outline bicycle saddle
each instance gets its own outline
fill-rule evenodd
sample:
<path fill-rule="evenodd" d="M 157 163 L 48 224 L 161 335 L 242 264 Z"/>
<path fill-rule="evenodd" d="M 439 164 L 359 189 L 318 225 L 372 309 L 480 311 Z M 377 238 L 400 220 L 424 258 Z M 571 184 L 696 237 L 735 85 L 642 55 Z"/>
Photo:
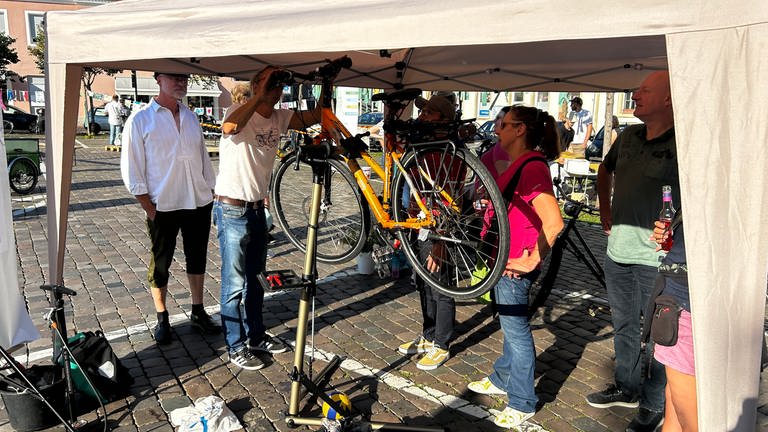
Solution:
<path fill-rule="evenodd" d="M 415 88 L 410 88 L 408 89 L 398 90 L 391 93 L 378 93 L 372 96 L 372 101 L 383 101 L 387 104 L 396 103 L 406 103 L 417 98 L 421 93 L 421 89 Z"/>

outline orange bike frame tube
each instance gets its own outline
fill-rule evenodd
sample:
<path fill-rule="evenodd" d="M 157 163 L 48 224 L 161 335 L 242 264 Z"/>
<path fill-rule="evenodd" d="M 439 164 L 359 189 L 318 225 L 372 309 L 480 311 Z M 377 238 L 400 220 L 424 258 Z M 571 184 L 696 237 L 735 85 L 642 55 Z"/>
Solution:
<path fill-rule="evenodd" d="M 399 222 L 392 220 L 388 212 L 389 204 L 385 207 L 373 189 L 368 179 L 360 168 L 357 160 L 350 158 L 344 158 L 346 163 L 353 175 L 362 193 L 369 205 L 376 219 L 384 229 L 400 228 L 417 229 L 435 224 L 431 213 L 420 199 L 415 200 L 424 218 L 409 218 L 405 221 Z M 385 149 L 385 170 L 365 151 L 361 151 L 361 156 L 377 175 L 384 180 L 384 202 L 389 203 L 390 187 L 394 164 L 400 159 L 401 154 L 390 150 L 388 145 Z M 335 115 L 331 108 L 322 108 L 322 136 L 333 140 L 339 144 L 343 138 L 348 138 L 352 136 L 348 130 Z M 418 197 L 418 192 L 412 187 L 410 191 Z"/>

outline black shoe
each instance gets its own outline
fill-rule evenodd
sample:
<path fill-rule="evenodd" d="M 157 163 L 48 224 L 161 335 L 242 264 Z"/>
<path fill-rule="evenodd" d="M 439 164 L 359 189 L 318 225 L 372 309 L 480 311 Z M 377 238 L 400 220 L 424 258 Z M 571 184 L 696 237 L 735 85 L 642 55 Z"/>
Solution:
<path fill-rule="evenodd" d="M 267 236 L 267 244 L 271 246 L 271 245 L 275 245 L 277 242 L 277 241 L 274 236 L 270 233 L 268 233 Z"/>
<path fill-rule="evenodd" d="M 630 423 L 626 429 L 626 432 L 653 432 L 663 423 L 664 417 L 664 412 L 655 412 L 644 408 L 640 408 L 638 413 Z"/>
<path fill-rule="evenodd" d="M 171 327 L 168 322 L 158 322 L 154 329 L 154 337 L 158 345 L 165 345 L 170 344 L 172 340 Z"/>
<path fill-rule="evenodd" d="M 639 406 L 637 399 L 621 391 L 615 384 L 611 384 L 606 390 L 590 394 L 585 398 L 590 406 L 598 408 L 607 408 L 617 406 L 631 408 L 635 408 Z"/>
<path fill-rule="evenodd" d="M 288 350 L 288 346 L 283 342 L 279 339 L 270 335 L 265 333 L 262 340 L 258 345 L 252 346 L 249 344 L 249 349 L 255 351 L 267 352 L 273 354 L 282 353 Z"/>
<path fill-rule="evenodd" d="M 230 353 L 230 362 L 245 370 L 257 370 L 263 368 L 265 365 L 265 363 L 255 355 L 246 347 L 245 347 L 234 353 Z"/>
<path fill-rule="evenodd" d="M 190 320 L 191 324 L 201 332 L 205 334 L 212 334 L 210 335 L 220 334 L 222 330 L 220 325 L 216 324 L 207 313 L 208 312 L 203 311 L 202 314 L 190 314 Z"/>

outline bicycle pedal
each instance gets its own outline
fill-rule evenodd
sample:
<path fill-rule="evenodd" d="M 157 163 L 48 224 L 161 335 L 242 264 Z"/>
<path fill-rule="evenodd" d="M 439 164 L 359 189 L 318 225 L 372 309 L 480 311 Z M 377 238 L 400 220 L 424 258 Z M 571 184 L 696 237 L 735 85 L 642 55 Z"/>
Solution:
<path fill-rule="evenodd" d="M 300 289 L 305 287 L 308 284 L 292 270 L 275 270 L 262 272 L 258 276 L 258 280 L 265 292 L 266 291 L 278 291 Z"/>

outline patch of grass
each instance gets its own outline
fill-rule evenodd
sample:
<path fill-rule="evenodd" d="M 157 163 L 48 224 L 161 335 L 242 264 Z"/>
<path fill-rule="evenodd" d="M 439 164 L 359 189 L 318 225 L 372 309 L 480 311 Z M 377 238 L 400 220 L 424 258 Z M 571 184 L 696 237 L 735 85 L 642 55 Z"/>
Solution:
<path fill-rule="evenodd" d="M 579 215 L 577 220 L 580 222 L 599 225 L 600 223 L 600 219 L 599 214 L 592 214 L 582 211 Z M 562 218 L 567 221 L 571 217 L 566 215 L 563 211 L 561 203 L 560 209 Z"/>

